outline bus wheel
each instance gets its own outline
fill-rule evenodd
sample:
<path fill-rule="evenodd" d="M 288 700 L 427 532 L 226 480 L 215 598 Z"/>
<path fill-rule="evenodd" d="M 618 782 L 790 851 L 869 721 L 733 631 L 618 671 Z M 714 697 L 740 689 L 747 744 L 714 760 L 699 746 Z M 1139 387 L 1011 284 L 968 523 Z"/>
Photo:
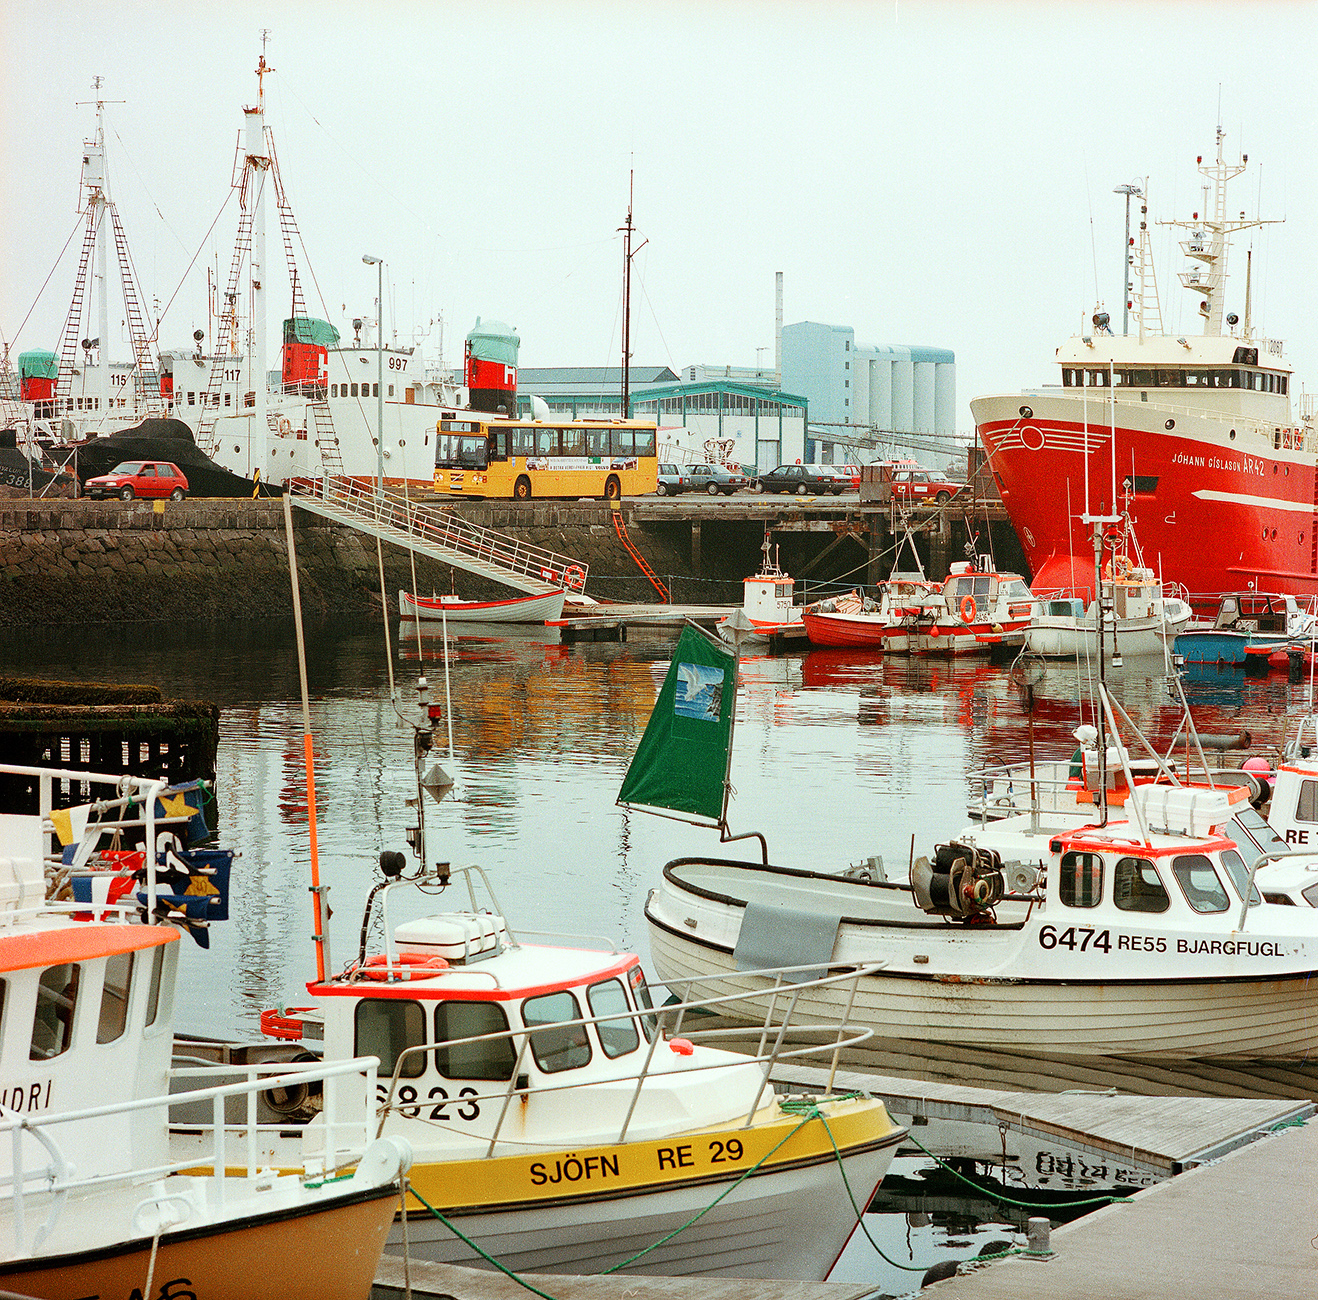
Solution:
<path fill-rule="evenodd" d="M 616 475 L 611 475 L 606 479 L 604 495 L 606 500 L 619 500 L 621 496 L 620 481 Z"/>
<path fill-rule="evenodd" d="M 532 494 L 531 484 L 529 478 L 524 475 L 518 477 L 514 486 L 514 497 L 519 500 L 527 500 L 531 498 Z"/>

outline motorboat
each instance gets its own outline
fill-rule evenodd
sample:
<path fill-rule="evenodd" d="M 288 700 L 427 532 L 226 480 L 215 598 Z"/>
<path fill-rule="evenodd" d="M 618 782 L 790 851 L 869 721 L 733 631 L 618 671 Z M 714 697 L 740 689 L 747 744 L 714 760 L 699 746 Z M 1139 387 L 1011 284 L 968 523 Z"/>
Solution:
<path fill-rule="evenodd" d="M 559 619 L 562 615 L 565 596 L 564 589 L 541 595 L 526 595 L 492 601 L 465 600 L 454 596 L 419 596 L 405 590 L 399 590 L 399 611 L 402 618 L 464 623 L 542 624 Z"/>
<path fill-rule="evenodd" d="M 1312 1051 L 1311 1025 L 1318 1010 L 1318 913 L 1262 899 L 1250 866 L 1224 830 L 1247 799 L 1245 788 L 1188 785 L 1154 752 L 1158 778 L 1138 779 L 1117 721 L 1118 708 L 1100 680 L 1091 759 L 1080 762 L 1072 809 L 1023 812 L 990 826 L 967 828 L 914 861 L 907 880 L 888 881 L 881 870 L 833 874 L 774 865 L 760 834 L 761 862 L 687 856 L 668 863 L 644 907 L 657 976 L 701 987 L 696 969 L 735 970 L 816 963 L 835 970 L 861 964 L 873 970 L 858 979 L 855 1008 L 878 1036 L 1007 1051 L 1100 1057 L 1298 1059 Z M 735 663 L 685 633 L 618 797 L 626 807 L 663 809 L 718 828 L 723 842 L 739 839 L 728 831 Z M 675 708 L 685 680 L 701 682 L 701 718 L 724 720 L 722 731 L 689 728 Z M 802 1004 L 805 1016 L 837 1014 L 831 993 Z"/>
<path fill-rule="evenodd" d="M 734 644 L 751 641 L 763 641 L 773 637 L 803 635 L 802 607 L 794 603 L 794 579 L 779 566 L 776 548 L 771 551 L 770 535 L 766 532 L 762 548 L 762 560 L 757 573 L 744 579 L 743 603 L 740 609 L 718 621 L 716 630 L 724 640 Z"/>
<path fill-rule="evenodd" d="M 176 1287 L 217 1300 L 260 1300 L 273 1294 L 311 1300 L 367 1300 L 408 1162 L 405 1142 L 342 1126 L 318 1154 L 278 1172 L 226 1142 L 226 1110 L 257 1111 L 263 1096 L 288 1084 L 280 1064 L 234 1073 L 171 1063 L 181 933 L 208 923 L 223 892 L 215 882 L 214 850 L 191 858 L 156 822 L 164 781 L 4 763 L 0 774 L 29 797 L 30 810 L 0 816 L 0 971 L 3 975 L 5 1030 L 0 1049 L 3 1190 L 0 1194 L 0 1284 L 7 1292 L 41 1297 L 182 1294 Z M 331 1095 L 339 1078 L 375 1077 L 373 1058 L 314 1061 L 296 1080 Z M 170 1114 L 190 1106 L 204 1117 L 188 1152 L 171 1145 Z M 103 850 L 98 846 L 110 829 L 135 838 L 135 847 Z M 78 882 L 111 884 L 128 880 L 127 888 L 80 893 Z M 71 888 L 68 899 L 47 899 L 47 881 Z M 116 854 L 113 868 L 100 869 L 95 854 Z"/>
<path fill-rule="evenodd" d="M 1107 643 L 1104 648 L 1111 660 L 1123 655 L 1162 655 L 1192 618 L 1192 608 L 1181 592 L 1168 591 L 1150 566 L 1145 565 L 1127 515 L 1100 571 L 1096 599 L 1092 582 L 1086 595 L 1051 594 L 1040 598 L 1040 611 L 1026 629 L 1024 641 L 1026 652 L 1044 656 L 1096 660 L 1098 654 L 1099 602 L 1104 602 L 1101 622 Z"/>
<path fill-rule="evenodd" d="M 737 951 L 747 945 L 790 964 L 804 933 L 833 932 L 831 963 L 883 963 L 858 987 L 856 1010 L 883 1037 L 1089 1057 L 1131 1055 L 1154 1058 L 1300 1059 L 1312 1051 L 1311 1025 L 1318 1008 L 1318 916 L 1311 910 L 1264 902 L 1235 844 L 1220 833 L 1233 808 L 1227 793 L 1150 785 L 1133 790 L 1130 820 L 1108 820 L 1035 836 L 1044 870 L 1018 857 L 1013 863 L 969 834 L 938 846 L 931 858 L 917 859 L 909 883 L 874 882 L 764 865 L 691 858 L 670 861 L 645 906 L 658 977 L 685 979 L 697 964 L 735 970 Z M 830 997 L 804 1007 L 805 1014 L 830 1014 Z"/>
<path fill-rule="evenodd" d="M 1025 630 L 1039 614 L 1039 604 L 1021 575 L 998 571 L 989 557 L 976 555 L 965 561 L 954 563 L 942 587 L 941 598 L 925 604 L 913 621 L 910 649 L 912 653 L 946 655 L 989 654 L 995 645 L 1023 644 Z"/>
<path fill-rule="evenodd" d="M 817 646 L 863 648 L 894 653 L 905 653 L 911 650 L 914 628 L 940 594 L 940 585 L 927 581 L 921 573 L 895 573 L 879 587 L 877 600 L 858 591 L 817 601 L 803 611 L 802 619 L 811 643 Z"/>
<path fill-rule="evenodd" d="M 1053 378 L 1024 392 L 977 397 L 970 403 L 978 435 L 1039 592 L 1069 587 L 1089 569 L 1086 516 L 1116 516 L 1126 500 L 1138 515 L 1142 543 L 1165 579 L 1195 593 L 1249 588 L 1318 595 L 1313 558 L 1313 480 L 1318 451 L 1310 403 L 1290 391 L 1293 377 L 1282 340 L 1262 336 L 1252 322 L 1248 269 L 1240 314 L 1226 311 L 1230 241 L 1264 220 L 1244 214 L 1228 188 L 1246 168 L 1247 158 L 1228 156 L 1220 126 L 1215 150 L 1197 160 L 1205 191 L 1191 218 L 1160 223 L 1149 219 L 1149 197 L 1136 186 L 1126 192 L 1138 202 L 1138 226 L 1129 225 L 1122 263 L 1128 270 L 1119 320 L 1097 304 L 1084 328 L 1057 348 Z M 1201 333 L 1165 327 L 1151 258 L 1153 238 L 1159 224 L 1178 227 L 1185 268 L 1178 275 L 1203 321 Z"/>
<path fill-rule="evenodd" d="M 1175 638 L 1174 649 L 1188 663 L 1243 665 L 1253 654 L 1266 657 L 1298 640 L 1312 638 L 1317 620 L 1312 612 L 1302 608 L 1293 595 L 1248 590 L 1224 593 L 1219 597 L 1213 621 L 1189 622 Z"/>
<path fill-rule="evenodd" d="M 381 952 L 361 951 L 338 975 L 307 985 L 311 1007 L 265 1017 L 272 1035 L 322 1039 L 328 1056 L 349 1042 L 380 1056 L 382 1073 L 375 1089 L 363 1086 L 341 1117 L 369 1116 L 383 1136 L 403 1136 L 415 1152 L 407 1224 L 396 1227 L 388 1248 L 422 1259 L 487 1267 L 486 1255 L 514 1272 L 593 1273 L 623 1269 L 649 1274 L 823 1279 L 858 1221 L 842 1179 L 863 1208 L 904 1135 L 877 1100 L 846 1094 L 779 1095 L 767 1083 L 773 1069 L 806 1054 L 835 1062 L 839 1046 L 868 1038 L 842 1015 L 827 1027 L 799 1025 L 790 1009 L 813 990 L 856 983 L 856 972 L 828 973 L 768 992 L 753 990 L 744 976 L 714 980 L 691 1002 L 679 980 L 668 986 L 678 999 L 658 1011 L 638 957 L 597 938 L 545 936 L 513 930 L 482 869 L 442 867 L 385 883 L 377 890 L 386 939 Z M 702 1027 L 711 1011 L 732 1000 L 761 1008 L 762 1051 L 748 1056 L 719 1045 L 735 1029 Z M 395 924 L 390 910 L 416 891 L 454 897 L 455 909 Z M 280 1164 L 277 1144 L 267 1158 Z"/>

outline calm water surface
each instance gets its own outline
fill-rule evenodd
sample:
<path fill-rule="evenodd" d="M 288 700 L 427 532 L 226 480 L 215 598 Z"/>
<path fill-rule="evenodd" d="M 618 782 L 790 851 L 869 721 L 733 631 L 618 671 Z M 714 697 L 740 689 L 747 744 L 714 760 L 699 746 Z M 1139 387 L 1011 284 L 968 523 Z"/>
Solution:
<path fill-rule="evenodd" d="M 635 638 L 626 644 L 562 646 L 528 630 L 521 635 L 451 637 L 452 760 L 442 722 L 434 754 L 455 780 L 453 793 L 427 811 L 431 859 L 484 865 L 515 928 L 604 935 L 648 957 L 642 905 L 667 860 L 684 854 L 720 852 L 714 832 L 616 808 L 616 794 L 669 662 L 672 637 Z M 1023 760 L 1030 750 L 1028 721 L 1005 666 L 813 650 L 784 657 L 743 659 L 732 772 L 731 829 L 766 833 L 773 862 L 834 871 L 878 853 L 894 868 L 965 826 L 971 776 L 987 762 Z M 0 673 L 74 680 L 156 683 L 168 698 L 213 700 L 222 708 L 218 765 L 219 842 L 240 850 L 229 923 L 213 926 L 209 953 L 185 942 L 179 1027 L 221 1036 L 255 1033 L 262 1008 L 302 1001 L 313 967 L 301 705 L 291 623 L 235 624 L 165 624 L 0 633 Z M 307 644 L 322 880 L 332 886 L 331 957 L 336 966 L 350 960 L 380 850 L 405 850 L 412 781 L 411 732 L 393 712 L 382 629 L 369 627 L 311 629 Z M 1305 711 L 1307 690 L 1275 675 L 1259 681 L 1213 671 L 1186 683 L 1201 731 L 1251 730 L 1255 752 L 1274 750 L 1288 717 Z M 1068 755 L 1086 691 L 1073 667 L 1051 668 L 1036 689 L 1034 739 L 1040 758 Z M 1153 740 L 1169 741 L 1180 716 L 1159 663 L 1130 662 L 1108 674 L 1126 708 Z M 424 667 L 434 700 L 445 700 L 440 641 L 395 643 L 392 655 L 402 703 L 414 706 L 416 678 Z M 875 1263 L 867 1245 L 854 1242 L 834 1276 L 908 1291 L 919 1277 Z M 946 1232 L 921 1245 L 922 1228 L 911 1247 L 921 1267 L 948 1253 Z M 753 842 L 725 846 L 723 856 L 753 858 Z M 906 1231 L 884 1239 L 905 1260 Z"/>

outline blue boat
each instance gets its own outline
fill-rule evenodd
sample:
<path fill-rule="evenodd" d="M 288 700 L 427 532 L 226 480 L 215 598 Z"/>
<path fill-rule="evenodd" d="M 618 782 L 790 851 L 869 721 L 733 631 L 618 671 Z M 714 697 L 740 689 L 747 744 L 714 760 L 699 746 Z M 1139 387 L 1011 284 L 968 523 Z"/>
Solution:
<path fill-rule="evenodd" d="M 1285 646 L 1293 640 L 1312 636 L 1316 619 L 1312 613 L 1301 609 L 1294 596 L 1250 591 L 1222 594 L 1214 621 L 1192 623 L 1175 638 L 1174 650 L 1188 664 L 1244 664 L 1253 654 L 1264 654 Z"/>

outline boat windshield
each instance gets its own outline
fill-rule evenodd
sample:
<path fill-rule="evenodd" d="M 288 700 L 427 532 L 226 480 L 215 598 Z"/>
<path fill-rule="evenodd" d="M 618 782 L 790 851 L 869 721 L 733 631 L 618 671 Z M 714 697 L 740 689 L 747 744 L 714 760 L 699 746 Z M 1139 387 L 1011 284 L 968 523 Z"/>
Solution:
<path fill-rule="evenodd" d="M 1240 854 L 1233 849 L 1223 850 L 1221 857 L 1222 864 L 1231 880 L 1238 896 L 1243 898 L 1249 875 L 1249 870 Z M 1252 906 L 1262 901 L 1259 893 L 1256 887 L 1250 887 L 1249 904 Z M 1273 833 L 1273 837 L 1283 849 L 1289 847 Z M 1271 851 L 1269 848 L 1262 851 Z"/>

